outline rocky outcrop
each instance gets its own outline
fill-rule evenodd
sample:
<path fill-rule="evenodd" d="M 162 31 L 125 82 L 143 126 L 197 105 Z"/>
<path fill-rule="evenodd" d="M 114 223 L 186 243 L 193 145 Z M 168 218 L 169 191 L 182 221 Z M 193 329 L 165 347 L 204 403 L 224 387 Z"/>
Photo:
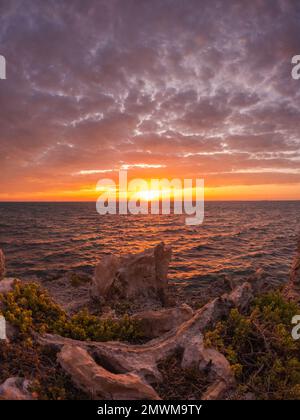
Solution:
<path fill-rule="evenodd" d="M 254 297 L 253 292 L 253 288 L 251 284 L 247 282 L 245 282 L 242 286 L 238 287 L 237 287 L 229 294 L 232 305 L 242 311 L 246 310 L 249 306 Z"/>
<path fill-rule="evenodd" d="M 5 264 L 5 257 L 3 252 L 0 248 L 0 294 L 4 294 L 9 292 L 13 290 L 14 284 L 16 280 L 15 278 L 5 278 L 6 271 Z"/>
<path fill-rule="evenodd" d="M 245 307 L 246 302 L 250 303 L 253 296 L 250 283 L 244 283 L 232 292 L 210 302 L 198 311 L 188 320 L 182 323 L 179 327 L 160 337 L 142 345 L 133 345 L 117 342 L 83 342 L 53 335 L 38 336 L 39 343 L 60 350 L 65 346 L 72 355 L 71 348 L 80 348 L 86 351 L 82 353 L 76 350 L 77 357 L 76 368 L 72 371 L 62 362 L 62 366 L 72 375 L 73 380 L 76 384 L 82 383 L 81 365 L 85 365 L 86 358 L 86 352 L 92 355 L 99 365 L 107 368 L 112 366 L 115 375 L 131 373 L 138 376 L 142 382 L 148 383 L 149 385 L 162 380 L 161 374 L 158 367 L 158 363 L 174 353 L 179 349 L 183 354 L 181 362 L 182 368 L 190 368 L 197 369 L 204 374 L 209 375 L 212 385 L 204 396 L 207 399 L 220 398 L 234 385 L 234 377 L 225 358 L 216 350 L 204 348 L 203 332 L 222 318 L 228 316 L 230 309 L 234 307 Z M 91 375 L 92 381 L 96 381 L 96 377 Z M 93 373 L 96 368 L 93 363 Z M 80 355 L 84 355 L 82 361 Z M 112 398 L 117 397 L 112 394 Z"/>
<path fill-rule="evenodd" d="M 6 321 L 4 317 L 0 313 L 0 338 L 1 342 L 3 340 L 7 340 L 6 323 Z"/>
<path fill-rule="evenodd" d="M 131 254 L 119 257 L 111 255 L 103 257 L 96 267 L 92 287 L 92 296 L 98 299 L 113 300 L 121 300 L 119 299 L 133 300 L 137 299 L 147 301 L 155 300 L 160 301 L 164 304 L 166 299 L 167 275 L 169 264 L 171 257 L 171 248 L 164 245 L 163 242 L 153 248 L 137 254 Z"/>
<path fill-rule="evenodd" d="M 298 241 L 297 247 L 297 251 L 292 264 L 290 275 L 290 279 L 285 289 L 285 293 L 288 298 L 295 300 L 299 302 L 300 300 L 300 238 Z"/>
<path fill-rule="evenodd" d="M 13 290 L 15 283 L 18 280 L 14 278 L 4 278 L 0 283 L 0 294 L 4 294 L 8 293 Z"/>
<path fill-rule="evenodd" d="M 202 396 L 202 400 L 218 400 L 224 397 L 224 396 L 235 384 L 235 382 L 230 365 L 227 359 L 219 352 L 213 349 L 202 348 L 201 356 L 201 360 L 200 364 L 199 369 L 203 371 L 208 370 L 209 372 L 211 384 L 206 391 Z M 210 369 L 209 368 L 213 360 L 213 363 Z"/>
<path fill-rule="evenodd" d="M 5 276 L 6 272 L 5 265 L 5 259 L 3 251 L 0 248 L 0 280 L 2 280 Z"/>
<path fill-rule="evenodd" d="M 149 339 L 155 338 L 159 337 L 167 332 L 179 327 L 179 325 L 188 320 L 193 316 L 193 311 L 191 307 L 185 304 L 180 305 L 182 306 L 171 308 L 154 311 L 152 310 L 140 312 L 132 316 L 132 319 L 138 321 L 139 325 L 143 332 L 143 335 Z"/>
<path fill-rule="evenodd" d="M 0 386 L 0 399 L 5 400 L 32 400 L 33 398 L 32 393 L 30 393 L 28 389 L 30 385 L 29 381 L 25 379 L 17 377 L 13 377 L 8 379 L 1 385 Z"/>
<path fill-rule="evenodd" d="M 69 345 L 63 346 L 58 356 L 58 361 L 62 367 L 71 377 L 75 385 L 80 389 L 90 394 L 93 399 L 122 400 L 159 400 L 160 398 L 151 386 L 143 382 L 140 377 L 133 373 L 117 374 L 112 373 L 97 364 L 85 349 L 77 346 Z"/>

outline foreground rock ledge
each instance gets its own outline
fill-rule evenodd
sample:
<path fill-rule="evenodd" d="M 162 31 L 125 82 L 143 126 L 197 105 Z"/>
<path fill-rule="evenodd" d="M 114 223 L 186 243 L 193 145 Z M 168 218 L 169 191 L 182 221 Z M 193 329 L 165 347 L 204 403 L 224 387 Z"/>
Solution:
<path fill-rule="evenodd" d="M 96 389 L 101 381 L 102 386 L 107 375 L 107 371 L 114 371 L 113 379 L 116 386 L 122 386 L 124 378 L 120 374 L 135 374 L 143 383 L 150 384 L 163 381 L 157 364 L 179 349 L 184 351 L 181 363 L 182 368 L 192 368 L 197 369 L 204 374 L 208 375 L 211 385 L 204 395 L 198 395 L 203 399 L 219 399 L 236 383 L 228 362 L 222 354 L 213 349 L 204 348 L 203 331 L 212 326 L 223 317 L 228 315 L 231 308 L 236 307 L 240 309 L 248 306 L 253 298 L 252 286 L 248 283 L 244 283 L 228 295 L 226 294 L 210 302 L 202 308 L 195 312 L 192 318 L 184 322 L 176 329 L 159 338 L 142 345 L 133 345 L 117 342 L 83 342 L 49 334 L 37 337 L 40 344 L 52 347 L 61 352 L 57 360 L 72 378 L 75 384 L 82 389 L 86 389 L 86 372 L 97 372 L 96 376 L 91 375 L 88 391 L 92 390 L 94 380 Z M 119 388 L 115 394 L 110 387 L 110 399 L 120 399 Z M 131 392 L 127 395 L 123 387 L 122 398 L 130 398 Z M 77 362 L 71 363 L 71 355 L 77 354 Z M 97 360 L 97 366 L 101 365 L 107 369 L 96 369 L 95 360 Z M 94 360 L 87 357 L 87 353 L 93 356 Z M 79 352 L 78 348 L 84 350 Z"/>
<path fill-rule="evenodd" d="M 152 387 L 144 383 L 138 375 L 132 373 L 122 374 L 115 374 L 110 372 L 97 364 L 85 349 L 77 346 L 69 345 L 64 345 L 58 356 L 58 360 L 62 367 L 71 377 L 75 385 L 82 390 L 89 393 L 95 399 L 115 399 L 120 400 L 124 399 L 131 400 L 159 400 L 159 397 Z"/>
<path fill-rule="evenodd" d="M 96 267 L 91 292 L 93 297 L 100 299 L 112 300 L 127 299 L 125 300 L 136 299 L 141 299 L 147 302 L 153 300 L 160 301 L 163 305 L 166 299 L 167 277 L 168 269 L 171 258 L 172 251 L 170 247 L 166 247 L 164 243 L 161 243 L 156 246 L 143 252 L 136 254 L 131 254 L 118 257 L 119 256 L 110 255 L 103 257 Z"/>
<path fill-rule="evenodd" d="M 140 327 L 143 332 L 143 335 L 149 339 L 156 338 L 161 336 L 167 332 L 172 330 L 191 318 L 193 315 L 193 311 L 191 307 L 186 304 L 183 304 L 178 307 L 171 308 L 158 310 L 157 311 L 151 310 L 139 312 L 131 317 L 134 320 L 138 321 Z"/>
<path fill-rule="evenodd" d="M 0 293 L 2 294 L 6 294 L 12 291 L 13 291 L 15 285 L 17 281 L 17 279 L 15 278 L 4 278 L 0 283 Z"/>
<path fill-rule="evenodd" d="M 33 398 L 32 394 L 30 393 L 28 389 L 30 385 L 29 381 L 23 378 L 15 377 L 11 377 L 6 380 L 1 386 L 0 384 L 0 399 L 5 400 L 32 400 Z"/>

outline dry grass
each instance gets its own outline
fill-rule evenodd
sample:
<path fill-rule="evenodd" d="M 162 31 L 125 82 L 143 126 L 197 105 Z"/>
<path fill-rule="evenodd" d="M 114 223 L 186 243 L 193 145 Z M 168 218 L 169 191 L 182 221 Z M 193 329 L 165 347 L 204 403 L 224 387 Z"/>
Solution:
<path fill-rule="evenodd" d="M 153 386 L 162 399 L 167 400 L 187 400 L 200 399 L 201 395 L 205 392 L 209 385 L 209 383 L 205 374 L 199 372 L 197 367 L 189 369 L 182 369 L 181 365 L 182 355 L 182 351 L 178 349 L 178 351 L 159 363 L 158 367 L 162 375 L 163 379 L 162 383 L 153 384 Z"/>
<path fill-rule="evenodd" d="M 0 374 L 0 384 L 10 377 L 20 377 L 25 378 L 31 381 L 32 385 L 30 390 L 35 398 L 46 400 L 64 400 L 73 399 L 78 400 L 85 399 L 89 399 L 88 395 L 75 388 L 71 380 L 63 371 L 56 361 L 56 353 L 49 349 L 41 347 L 35 343 L 19 341 L 12 343 L 1 342 L 0 347 L 0 363 L 1 367 Z"/>

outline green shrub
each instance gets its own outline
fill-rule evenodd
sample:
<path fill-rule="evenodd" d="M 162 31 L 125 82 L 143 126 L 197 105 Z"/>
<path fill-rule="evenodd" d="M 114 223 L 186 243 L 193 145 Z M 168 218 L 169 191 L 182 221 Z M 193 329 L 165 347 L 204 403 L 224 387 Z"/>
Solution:
<path fill-rule="evenodd" d="M 248 314 L 242 314 L 236 309 L 232 309 L 228 318 L 218 323 L 214 329 L 205 333 L 205 342 L 208 347 L 215 347 L 226 356 L 230 363 L 240 386 L 237 396 L 250 391 L 259 399 L 300 399 L 300 343 L 292 339 L 291 332 L 292 327 L 291 322 L 292 317 L 300 311 L 296 304 L 286 301 L 279 292 L 264 295 L 256 299 Z"/>
<path fill-rule="evenodd" d="M 109 340 L 135 341 L 143 337 L 138 322 L 131 320 L 129 316 L 125 315 L 121 318 L 117 320 L 106 319 L 102 320 L 95 316 L 91 315 L 85 309 L 77 314 L 72 316 L 63 328 L 61 332 L 62 335 L 81 340 L 108 341 Z"/>
<path fill-rule="evenodd" d="M 137 321 L 133 321 L 126 314 L 121 318 L 116 320 L 110 319 L 101 320 L 96 316 L 89 314 L 86 309 L 72 316 L 68 316 L 64 310 L 52 300 L 48 293 L 35 283 L 23 284 L 18 282 L 13 291 L 4 296 L 0 297 L 3 308 L 2 312 L 6 319 L 13 325 L 17 327 L 21 334 L 25 336 L 34 331 L 40 333 L 52 333 L 75 339 L 82 340 L 109 341 L 107 340 L 135 341 L 143 337 Z"/>
<path fill-rule="evenodd" d="M 68 316 L 62 308 L 53 301 L 46 291 L 35 283 L 25 284 L 17 282 L 12 292 L 0 297 L 0 305 L 4 316 L 19 332 L 12 342 L 3 342 L 0 346 L 0 383 L 12 376 L 20 376 L 30 380 L 32 384 L 31 389 L 33 396 L 39 399 L 86 399 L 90 397 L 77 389 L 69 378 L 58 364 L 55 351 L 39 345 L 35 340 L 34 332 L 43 333 L 53 333 L 79 340 L 88 340 L 105 341 L 109 340 L 136 341 L 142 337 L 138 323 L 125 315 L 119 320 L 108 319 L 102 320 L 84 310 L 72 316 Z"/>

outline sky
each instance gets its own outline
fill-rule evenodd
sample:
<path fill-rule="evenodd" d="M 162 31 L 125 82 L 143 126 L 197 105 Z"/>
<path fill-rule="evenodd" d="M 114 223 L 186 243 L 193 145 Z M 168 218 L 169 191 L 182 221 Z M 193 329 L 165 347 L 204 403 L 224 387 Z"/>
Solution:
<path fill-rule="evenodd" d="M 300 199 L 300 82 L 291 78 L 291 58 L 300 53 L 300 2 L 287 0 L 218 1 L 210 0 L 46 0 L 0 0 L 0 54 L 6 57 L 7 79 L 0 81 L 0 201 L 47 200 L 93 200 L 97 195 L 95 185 L 101 177 L 116 179 L 118 169 L 127 169 L 129 177 L 156 178 L 204 178 L 207 199 L 225 200 L 238 199 Z"/>

